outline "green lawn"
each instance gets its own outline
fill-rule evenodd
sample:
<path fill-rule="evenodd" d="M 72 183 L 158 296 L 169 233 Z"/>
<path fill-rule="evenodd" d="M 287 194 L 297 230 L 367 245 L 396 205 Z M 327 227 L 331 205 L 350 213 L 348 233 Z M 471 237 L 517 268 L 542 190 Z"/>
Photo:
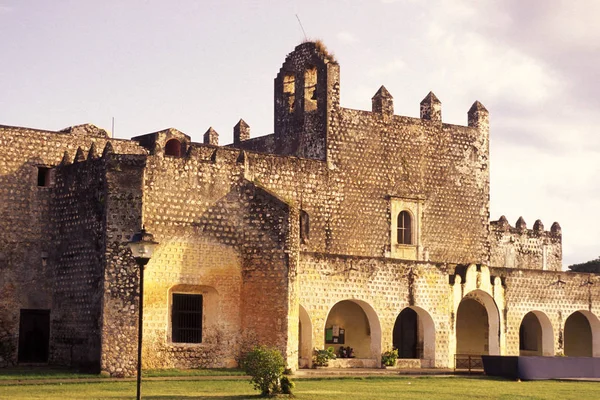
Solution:
<path fill-rule="evenodd" d="M 24 366 L 26 367 L 16 367 L 0 369 L 0 383 L 4 380 L 28 380 L 51 379 L 75 379 L 106 378 L 106 376 L 91 374 L 79 373 L 67 368 L 53 367 L 44 366 L 38 367 Z M 241 369 L 234 369 L 218 368 L 216 369 L 178 369 L 146 370 L 143 371 L 143 377 L 165 377 L 198 376 L 237 376 L 246 374 Z"/>
<path fill-rule="evenodd" d="M 297 399 L 349 399 L 353 400 L 370 399 L 538 399 L 600 399 L 600 382 L 547 381 L 519 382 L 485 378 L 447 377 L 419 377 L 411 378 L 381 377 L 382 378 L 344 379 L 309 379 L 297 380 L 294 392 Z M 98 383 L 82 383 L 31 385 L 0 385 L 0 399 L 58 399 L 62 400 L 81 399 L 132 399 L 135 395 L 135 382 L 107 382 Z M 199 380 L 197 381 L 147 381 L 143 383 L 142 393 L 144 399 L 164 400 L 171 399 L 244 399 L 257 398 L 256 393 L 246 380 Z"/>

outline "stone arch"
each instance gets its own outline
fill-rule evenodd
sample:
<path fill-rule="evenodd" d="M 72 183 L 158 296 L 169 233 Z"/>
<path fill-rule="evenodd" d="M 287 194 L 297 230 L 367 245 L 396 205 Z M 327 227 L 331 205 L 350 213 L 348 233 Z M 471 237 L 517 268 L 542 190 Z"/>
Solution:
<path fill-rule="evenodd" d="M 554 356 L 554 337 L 553 328 L 550 320 L 546 314 L 540 311 L 531 311 L 524 315 L 519 328 L 519 349 L 520 355 L 529 355 L 550 356 Z"/>
<path fill-rule="evenodd" d="M 456 336 L 456 354 L 467 354 L 480 355 L 484 354 L 495 355 L 500 355 L 500 317 L 498 308 L 493 298 L 487 293 L 477 288 L 465 295 L 459 304 L 456 314 L 455 328 Z"/>
<path fill-rule="evenodd" d="M 600 321 L 597 316 L 589 311 L 583 310 L 573 312 L 566 320 L 564 327 L 564 351 L 566 356 L 577 356 L 600 357 Z"/>
<path fill-rule="evenodd" d="M 402 329 L 402 315 L 409 310 L 416 316 L 416 332 L 413 333 L 416 340 L 414 352 L 415 356 L 414 358 L 418 358 L 427 361 L 427 364 L 433 366 L 435 361 L 435 325 L 433 319 L 427 311 L 417 306 L 410 306 L 404 309 L 399 313 L 394 325 L 393 334 L 393 343 L 395 348 L 398 348 L 397 343 L 398 336 L 400 336 L 398 331 Z M 404 354 L 401 354 L 401 359 Z"/>
<path fill-rule="evenodd" d="M 381 338 L 381 326 L 379 318 L 377 314 L 371 305 L 364 301 L 355 299 L 345 299 L 337 302 L 331 307 L 325 320 L 325 347 L 332 346 L 338 351 L 336 344 L 327 340 L 327 329 L 332 328 L 334 324 L 344 329 L 348 339 L 343 345 L 353 347 L 357 358 L 363 358 L 379 360 L 382 351 Z"/>
<path fill-rule="evenodd" d="M 177 139 L 173 138 L 169 140 L 168 140 L 165 145 L 165 155 L 177 157 L 181 157 L 182 155 L 182 147 L 181 142 Z"/>
<path fill-rule="evenodd" d="M 298 349 L 298 364 L 299 368 L 310 368 L 312 365 L 313 337 L 312 338 L 313 330 L 312 322 L 308 313 L 302 305 L 299 305 L 299 326 Z"/>

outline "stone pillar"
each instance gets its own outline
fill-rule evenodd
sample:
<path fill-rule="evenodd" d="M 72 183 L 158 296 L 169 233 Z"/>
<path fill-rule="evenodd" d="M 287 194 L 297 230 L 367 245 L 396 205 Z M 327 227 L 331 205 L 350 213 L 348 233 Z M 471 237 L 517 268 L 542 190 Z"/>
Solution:
<path fill-rule="evenodd" d="M 441 104 L 440 100 L 436 97 L 434 93 L 430 91 L 426 97 L 421 101 L 420 106 L 420 118 L 437 122 L 442 122 Z"/>
<path fill-rule="evenodd" d="M 218 144 L 218 140 L 219 136 L 217 132 L 211 127 L 204 133 L 203 140 L 204 144 L 208 144 L 217 146 Z"/>
<path fill-rule="evenodd" d="M 234 127 L 234 134 L 233 132 L 234 140 L 234 144 L 239 144 L 243 141 L 248 140 L 250 137 L 250 128 L 248 124 L 242 119 L 240 119 L 240 120 Z"/>
<path fill-rule="evenodd" d="M 393 115 L 394 111 L 393 106 L 393 98 L 392 96 L 383 85 L 380 88 L 372 98 L 372 112 L 376 113 L 380 113 L 386 115 Z"/>

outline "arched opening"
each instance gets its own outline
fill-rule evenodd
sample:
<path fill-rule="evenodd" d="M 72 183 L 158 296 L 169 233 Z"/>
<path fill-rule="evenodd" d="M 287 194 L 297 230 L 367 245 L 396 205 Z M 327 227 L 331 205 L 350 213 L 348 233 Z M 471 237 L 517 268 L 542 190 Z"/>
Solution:
<path fill-rule="evenodd" d="M 298 368 L 310 368 L 312 365 L 312 350 L 313 352 L 312 335 L 313 329 L 309 314 L 304 307 L 300 305 L 299 308 L 299 328 L 298 351 Z"/>
<path fill-rule="evenodd" d="M 171 139 L 166 142 L 165 149 L 165 155 L 177 157 L 181 157 L 182 149 L 182 147 L 180 141 L 176 139 Z"/>
<path fill-rule="evenodd" d="M 564 329 L 564 351 L 566 356 L 581 357 L 596 357 L 600 356 L 600 322 L 595 315 L 588 311 L 576 311 L 567 318 Z"/>
<path fill-rule="evenodd" d="M 317 70 L 315 66 L 310 66 L 306 68 L 304 75 L 304 111 L 306 112 L 313 111 L 317 109 L 317 98 L 316 94 L 317 82 Z"/>
<path fill-rule="evenodd" d="M 418 307 L 413 306 L 404 309 L 398 316 L 395 323 L 393 331 L 393 347 L 398 350 L 399 358 L 419 359 L 427 361 L 425 365 L 433 367 L 435 358 L 435 328 L 433 320 L 427 311 Z"/>
<path fill-rule="evenodd" d="M 295 101 L 295 77 L 293 73 L 288 73 L 284 75 L 283 82 L 283 87 L 284 99 L 286 99 L 288 107 L 288 112 L 292 113 L 294 111 Z"/>
<path fill-rule="evenodd" d="M 500 346 L 499 342 L 500 328 L 499 313 L 496 305 L 492 297 L 488 294 L 480 290 L 475 290 L 466 295 L 459 305 L 456 318 L 456 354 L 467 355 L 500 355 Z"/>
<path fill-rule="evenodd" d="M 422 342 L 419 343 L 419 321 L 417 313 L 413 310 L 409 308 L 405 308 L 398 316 L 395 323 L 393 333 L 393 347 L 398 350 L 399 358 L 421 358 L 422 350 Z"/>
<path fill-rule="evenodd" d="M 554 356 L 553 330 L 549 318 L 543 313 L 539 311 L 532 311 L 525 315 L 521 323 L 519 331 L 519 350 L 521 356 Z"/>
<path fill-rule="evenodd" d="M 403 210 L 398 214 L 397 221 L 397 244 L 404 244 L 408 245 L 413 244 L 412 225 L 412 216 L 409 211 Z"/>
<path fill-rule="evenodd" d="M 333 346 L 337 353 L 340 354 L 340 347 L 350 348 L 352 352 L 347 352 L 347 357 L 379 360 L 381 353 L 381 328 L 378 316 L 370 305 L 364 301 L 356 300 L 344 300 L 335 304 L 331 309 L 325 323 L 325 347 Z"/>

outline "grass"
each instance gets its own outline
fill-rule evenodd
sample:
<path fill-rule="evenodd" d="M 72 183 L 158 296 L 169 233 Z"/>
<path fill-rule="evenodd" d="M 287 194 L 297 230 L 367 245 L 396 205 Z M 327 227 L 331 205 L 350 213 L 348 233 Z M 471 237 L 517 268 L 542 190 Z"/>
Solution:
<path fill-rule="evenodd" d="M 299 400 L 308 399 L 321 400 L 329 398 L 360 400 L 367 399 L 518 399 L 597 399 L 600 387 L 598 382 L 548 381 L 518 382 L 488 378 L 447 377 L 376 377 L 378 378 L 338 379 L 305 379 L 296 381 L 294 393 Z M 81 399 L 131 399 L 135 394 L 135 382 L 116 382 L 112 382 L 29 385 L 0 385 L 0 399 L 58 399 L 62 400 Z M 170 381 L 147 381 L 142 384 L 143 399 L 165 400 L 170 399 L 213 399 L 217 400 L 234 399 L 257 399 L 257 395 L 248 380 L 230 380 Z"/>
<path fill-rule="evenodd" d="M 67 368 L 41 366 L 43 367 L 36 367 L 26 366 L 24 367 L 16 367 L 4 369 L 0 369 L 0 382 L 8 380 L 36 380 L 67 379 L 73 379 L 106 378 L 106 376 L 97 374 L 79 373 Z M 221 368 L 219 369 L 179 369 L 157 370 L 144 370 L 142 376 L 145 377 L 163 377 L 206 376 L 236 376 L 245 375 L 244 371 L 237 369 L 229 369 Z"/>

